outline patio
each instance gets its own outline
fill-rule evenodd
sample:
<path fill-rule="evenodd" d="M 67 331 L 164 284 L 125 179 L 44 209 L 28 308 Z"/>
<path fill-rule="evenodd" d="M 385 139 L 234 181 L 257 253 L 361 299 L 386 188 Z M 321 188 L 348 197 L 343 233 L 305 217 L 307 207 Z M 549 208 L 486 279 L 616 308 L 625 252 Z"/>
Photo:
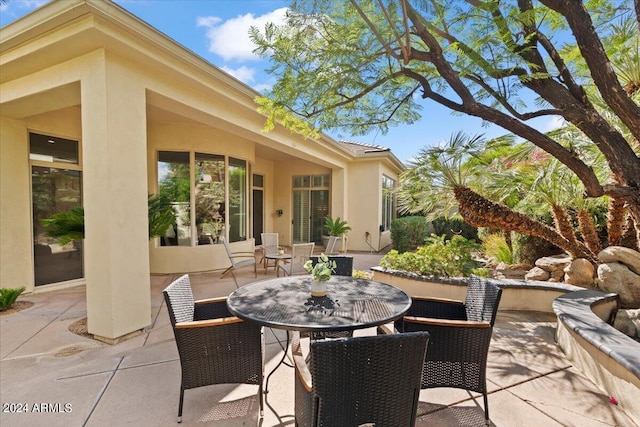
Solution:
<path fill-rule="evenodd" d="M 151 277 L 153 322 L 141 335 L 112 346 L 69 332 L 69 325 L 86 316 L 86 301 L 84 287 L 25 295 L 20 299 L 36 303 L 32 308 L 0 317 L 0 376 L 2 380 L 0 395 L 3 406 L 0 424 L 7 426 L 109 426 L 114 425 L 175 426 L 180 380 L 179 360 L 161 290 L 177 276 L 164 275 Z M 570 364 L 554 343 L 555 315 L 535 312 L 501 312 L 498 317 L 490 350 L 488 370 L 491 418 L 495 426 L 637 426 L 595 386 Z M 258 422 L 257 386 L 219 385 L 186 391 L 182 425 L 243 426 L 247 425 L 276 426 L 294 425 L 293 369 L 282 365 L 270 378 L 263 420 Z M 461 390 L 449 389 L 433 389 L 421 391 L 418 426 L 468 426 L 483 425 L 482 399 Z M 232 278 L 219 279 L 220 272 L 190 275 L 196 299 L 226 295 L 236 288 Z M 266 352 L 265 377 L 280 360 L 281 349 L 274 335 L 284 339 L 284 332 L 265 329 Z M 354 254 L 354 268 L 364 270 L 377 264 L 380 254 Z M 246 268 L 236 274 L 242 284 L 255 280 L 251 269 Z M 29 413 L 9 413 L 23 404 L 28 404 Z M 266 277 L 275 277 L 271 269 Z M 260 270 L 258 280 L 266 276 Z"/>

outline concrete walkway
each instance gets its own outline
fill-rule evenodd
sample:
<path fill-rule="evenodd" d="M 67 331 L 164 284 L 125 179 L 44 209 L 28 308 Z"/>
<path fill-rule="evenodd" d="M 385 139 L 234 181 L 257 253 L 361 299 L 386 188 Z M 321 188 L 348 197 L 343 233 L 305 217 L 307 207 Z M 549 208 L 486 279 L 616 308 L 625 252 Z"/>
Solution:
<path fill-rule="evenodd" d="M 141 335 L 112 346 L 69 332 L 69 325 L 86 316 L 84 287 L 24 295 L 19 299 L 35 303 L 31 308 L 0 317 L 0 399 L 2 403 L 1 426 L 175 426 L 180 382 L 180 369 L 177 351 L 161 292 L 175 276 L 151 276 L 153 318 L 150 325 Z M 630 419 L 566 359 L 554 343 L 555 317 L 549 314 L 525 312 L 506 312 L 499 315 L 490 351 L 488 368 L 490 413 L 493 426 L 638 426 L 640 421 Z M 270 378 L 263 420 L 258 419 L 257 385 L 217 385 L 186 391 L 182 426 L 294 426 L 293 369 L 283 365 Z M 483 426 L 482 397 L 456 389 L 434 389 L 421 391 L 417 426 Z M 235 288 L 232 278 L 219 279 L 219 273 L 191 274 L 196 299 L 230 294 Z M 275 367 L 283 354 L 277 338 L 284 340 L 284 332 L 265 329 L 266 351 L 265 376 Z M 355 254 L 354 268 L 366 270 L 378 262 L 379 255 Z M 237 276 L 242 284 L 256 280 L 251 271 L 244 271 Z M 265 274 L 259 270 L 258 279 L 276 276 L 272 270 Z"/>

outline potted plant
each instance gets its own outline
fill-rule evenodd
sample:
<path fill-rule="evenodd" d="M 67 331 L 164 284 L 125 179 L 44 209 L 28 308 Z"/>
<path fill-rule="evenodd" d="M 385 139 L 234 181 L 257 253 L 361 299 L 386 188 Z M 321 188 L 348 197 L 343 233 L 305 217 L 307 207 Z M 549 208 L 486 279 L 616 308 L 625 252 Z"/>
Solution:
<path fill-rule="evenodd" d="M 340 239 L 352 228 L 348 225 L 347 221 L 343 220 L 339 217 L 333 218 L 330 216 L 325 217 L 325 227 L 327 231 L 328 235 L 322 237 L 322 242 L 324 247 L 326 248 L 328 242 L 329 236 L 334 236 Z"/>
<path fill-rule="evenodd" d="M 326 282 L 331 278 L 331 274 L 335 272 L 336 266 L 336 262 L 331 260 L 323 253 L 319 256 L 315 266 L 312 260 L 307 260 L 304 265 L 305 270 L 311 274 L 313 279 L 311 286 L 311 295 L 314 297 L 323 297 L 327 295 L 326 286 Z"/>

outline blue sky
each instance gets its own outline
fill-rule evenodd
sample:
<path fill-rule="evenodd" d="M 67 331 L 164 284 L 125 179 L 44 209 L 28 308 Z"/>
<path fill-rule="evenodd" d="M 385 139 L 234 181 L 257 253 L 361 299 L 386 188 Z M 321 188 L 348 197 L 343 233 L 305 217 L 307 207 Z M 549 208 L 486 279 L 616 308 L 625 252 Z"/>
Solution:
<path fill-rule="evenodd" d="M 252 54 L 253 47 L 246 33 L 251 25 L 264 28 L 265 22 L 281 20 L 288 2 L 277 0 L 115 0 L 119 5 L 195 53 L 257 90 L 261 91 L 270 88 L 275 82 L 274 78 L 264 72 L 268 62 Z M 438 145 L 455 133 L 461 130 L 471 135 L 483 134 L 490 139 L 507 133 L 503 129 L 494 125 L 484 126 L 480 119 L 452 114 L 449 110 L 431 101 L 424 101 L 421 121 L 413 125 L 404 125 L 393 128 L 385 135 L 375 132 L 368 135 L 355 137 L 336 131 L 325 132 L 335 139 L 344 139 L 389 147 L 402 162 L 416 155 L 421 148 Z M 0 25 L 6 25 L 48 2 L 41 0 L 9 0 L 4 4 L 0 4 Z M 557 127 L 557 122 L 547 118 L 537 122 L 536 127 L 544 132 Z"/>

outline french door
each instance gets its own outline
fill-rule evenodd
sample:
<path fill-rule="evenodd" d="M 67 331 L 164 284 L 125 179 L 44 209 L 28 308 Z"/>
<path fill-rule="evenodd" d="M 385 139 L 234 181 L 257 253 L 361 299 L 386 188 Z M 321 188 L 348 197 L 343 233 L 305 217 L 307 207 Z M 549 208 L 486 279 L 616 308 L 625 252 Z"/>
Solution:
<path fill-rule="evenodd" d="M 315 242 L 320 244 L 324 226 L 324 220 L 329 212 L 329 190 L 293 190 L 293 219 L 292 223 L 293 227 L 293 242 L 298 243 Z"/>

